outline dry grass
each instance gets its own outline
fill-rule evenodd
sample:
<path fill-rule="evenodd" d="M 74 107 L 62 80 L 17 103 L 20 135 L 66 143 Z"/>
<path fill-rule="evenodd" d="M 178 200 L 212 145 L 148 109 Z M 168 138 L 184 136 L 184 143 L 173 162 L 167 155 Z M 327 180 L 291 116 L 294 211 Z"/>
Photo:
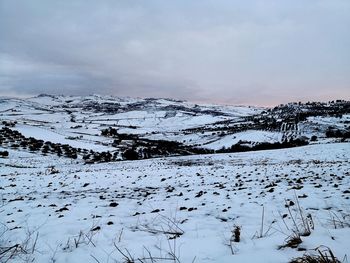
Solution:
<path fill-rule="evenodd" d="M 292 259 L 289 263 L 341 263 L 335 256 L 331 249 L 327 247 L 323 247 L 322 249 L 319 247 L 315 249 L 316 253 L 314 254 L 306 254 L 301 257 L 296 258 Z"/>
<path fill-rule="evenodd" d="M 292 235 L 286 239 L 286 241 L 284 245 L 279 246 L 279 249 L 286 248 L 286 247 L 293 248 L 297 248 L 302 242 L 302 238 L 301 240 L 300 235 L 296 234 L 294 234 Z"/>

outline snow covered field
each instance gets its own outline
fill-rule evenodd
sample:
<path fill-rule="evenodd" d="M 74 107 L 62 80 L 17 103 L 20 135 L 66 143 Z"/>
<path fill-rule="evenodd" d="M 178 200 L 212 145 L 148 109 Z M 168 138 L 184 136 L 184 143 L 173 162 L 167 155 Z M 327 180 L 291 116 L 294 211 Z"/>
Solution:
<path fill-rule="evenodd" d="M 143 99 L 121 98 L 94 95 L 85 97 L 65 96 L 50 96 L 45 95 L 22 100 L 7 98 L 0 98 L 0 120 L 15 121 L 19 124 L 14 128 L 26 136 L 68 144 L 75 147 L 98 151 L 106 151 L 111 149 L 100 144 L 106 142 L 106 138 L 100 138 L 101 130 L 110 127 L 117 128 L 119 133 L 138 134 L 141 138 L 170 140 L 180 142 L 187 145 L 200 144 L 207 144 L 205 148 L 216 149 L 220 144 L 220 147 L 233 145 L 227 138 L 222 140 L 218 133 L 213 135 L 213 130 L 221 129 L 216 123 L 228 121 L 243 121 L 248 116 L 260 113 L 262 109 L 257 107 L 202 105 L 197 105 L 186 102 L 175 101 L 168 99 Z M 185 131 L 189 129 L 198 129 L 202 129 L 203 135 L 197 131 L 193 132 Z M 204 130 L 211 127 L 210 132 L 204 132 Z M 74 140 L 67 140 L 67 137 L 74 137 Z M 209 145 L 215 140 L 213 147 Z M 242 134 L 244 138 L 250 136 Z M 255 140 L 254 136 L 250 139 Z"/>
<path fill-rule="evenodd" d="M 93 95 L 84 97 L 42 95 L 28 99 L 0 98 L 0 262 L 178 262 L 288 262 L 305 255 L 329 256 L 331 252 L 342 262 L 347 262 L 350 252 L 350 144 L 348 137 L 350 118 L 347 102 L 324 104 L 292 104 L 271 109 L 237 106 L 199 105 L 168 99 L 135 99 Z M 211 154 L 182 156 L 195 147 L 217 151 L 239 144 L 277 143 L 295 138 L 304 138 L 310 145 L 301 147 L 240 153 Z M 121 161 L 126 151 L 137 147 L 142 150 L 158 148 L 159 152 L 146 156 L 147 160 Z M 172 142 L 168 148 L 160 148 L 163 140 Z M 327 136 L 327 131 L 334 131 L 335 136 Z M 101 159 L 84 158 L 91 155 Z M 105 159 L 107 153 L 114 158 Z M 188 147 L 185 152 L 180 144 Z M 300 114 L 307 111 L 310 116 Z"/>
<path fill-rule="evenodd" d="M 349 129 L 350 115 L 346 112 L 340 118 L 334 114 L 330 116 L 325 115 L 324 111 L 332 112 L 330 105 L 322 104 L 323 110 L 303 120 L 299 120 L 297 115 L 301 112 L 310 111 L 310 105 L 301 105 L 297 106 L 293 104 L 288 107 L 281 107 L 273 110 L 265 108 L 242 106 L 204 105 L 198 105 L 182 101 L 176 101 L 169 99 L 139 99 L 92 95 L 83 97 L 75 96 L 59 96 L 42 95 L 29 99 L 0 98 L 0 121 L 16 121 L 17 125 L 13 129 L 20 131 L 23 135 L 54 142 L 96 151 L 112 151 L 117 149 L 111 147 L 112 139 L 101 136 L 101 130 L 110 127 L 116 128 L 119 134 L 134 134 L 143 139 L 175 141 L 190 146 L 213 150 L 226 149 L 242 141 L 252 145 L 259 143 L 273 143 L 280 142 L 287 138 L 305 137 L 309 139 L 313 136 L 317 136 L 317 144 L 336 140 L 326 138 L 325 133 L 329 127 L 345 130 Z M 338 104 L 338 110 L 345 110 L 347 104 Z M 316 103 L 315 109 L 321 108 Z"/>
<path fill-rule="evenodd" d="M 1 195 L 0 216 L 0 242 L 10 249 L 11 253 L 2 253 L 0 262 L 98 262 L 180 262 L 288 262 L 299 256 L 318 253 L 314 249 L 318 247 L 323 251 L 328 247 L 340 261 L 350 257 L 350 143 L 336 143 L 314 145 L 280 150 L 165 158 L 84 165 L 81 160 L 75 160 L 21 150 L 8 149 L 10 158 L 0 158 L 0 191 Z M 290 240 L 296 236 L 301 238 L 301 244 L 295 244 Z M 13 258 L 7 260 L 13 251 Z"/>

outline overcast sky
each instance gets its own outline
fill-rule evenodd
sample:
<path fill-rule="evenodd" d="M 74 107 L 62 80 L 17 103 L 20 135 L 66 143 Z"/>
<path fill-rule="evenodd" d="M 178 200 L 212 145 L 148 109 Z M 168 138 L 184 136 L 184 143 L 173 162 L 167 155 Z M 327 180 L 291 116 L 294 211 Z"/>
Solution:
<path fill-rule="evenodd" d="M 211 102 L 215 103 L 271 105 L 292 101 L 350 99 L 350 0 L 171 0 L 90 0 L 0 0 L 0 95 L 15 96 L 27 96 L 41 93 L 74 95 L 103 94 L 138 97 L 167 97 L 199 102 Z"/>

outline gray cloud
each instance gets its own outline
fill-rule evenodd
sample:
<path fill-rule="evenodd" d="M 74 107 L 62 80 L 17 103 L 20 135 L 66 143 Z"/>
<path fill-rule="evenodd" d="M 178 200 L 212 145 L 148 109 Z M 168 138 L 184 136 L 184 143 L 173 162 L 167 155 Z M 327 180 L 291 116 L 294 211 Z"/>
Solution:
<path fill-rule="evenodd" d="M 338 98 L 349 99 L 350 83 L 350 2 L 345 0 L 277 1 L 273 0 L 261 1 L 257 0 L 247 1 L 228 0 L 178 1 L 151 0 L 147 1 L 95 1 L 83 0 L 67 1 L 35 0 L 31 1 L 9 0 L 0 0 L 0 91 L 0 95 L 12 94 L 29 95 L 40 93 L 71 94 L 88 94 L 95 93 L 142 97 L 172 97 L 197 101 L 228 103 L 274 104 L 294 100 L 324 100 Z"/>

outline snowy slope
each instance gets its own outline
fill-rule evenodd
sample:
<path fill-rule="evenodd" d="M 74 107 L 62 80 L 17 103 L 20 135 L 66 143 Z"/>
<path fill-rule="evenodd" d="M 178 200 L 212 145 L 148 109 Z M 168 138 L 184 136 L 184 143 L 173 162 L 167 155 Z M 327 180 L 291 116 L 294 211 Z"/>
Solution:
<path fill-rule="evenodd" d="M 30 99 L 0 98 L 0 262 L 213 262 L 289 262 L 294 258 L 306 255 L 320 255 L 316 248 L 325 256 L 331 250 L 340 261 L 350 256 L 350 143 L 346 136 L 350 126 L 350 103 L 343 101 L 326 103 L 288 104 L 269 109 L 240 106 L 202 105 L 169 99 L 122 98 L 94 95 L 84 97 L 41 95 Z M 309 145 L 300 147 L 249 152 L 212 154 L 242 144 L 251 147 L 296 139 L 304 139 Z M 159 150 L 147 160 L 121 161 L 121 155 L 129 149 Z M 100 158 L 100 163 L 86 160 L 86 156 Z M 194 149 L 203 151 L 204 155 L 196 155 Z"/>
<path fill-rule="evenodd" d="M 152 257 L 155 262 L 167 262 L 172 255 L 182 262 L 286 262 L 305 253 L 314 253 L 313 249 L 321 245 L 329 247 L 340 260 L 349 254 L 350 216 L 350 176 L 349 171 L 350 143 L 307 146 L 285 150 L 195 156 L 100 164 L 85 166 L 79 161 L 33 154 L 19 150 L 10 150 L 10 158 L 0 159 L 2 202 L 0 214 L 6 245 L 23 244 L 28 239 L 27 247 L 31 249 L 35 241 L 35 249 L 27 254 L 22 254 L 11 262 L 21 262 L 33 259 L 38 262 L 125 262 L 125 256 L 149 262 L 146 258 Z M 310 236 L 301 236 L 302 242 L 297 248 L 281 248 L 296 229 L 294 219 L 301 233 L 304 229 L 297 202 L 311 229 Z M 229 242 L 235 225 L 241 227 L 239 242 Z"/>

